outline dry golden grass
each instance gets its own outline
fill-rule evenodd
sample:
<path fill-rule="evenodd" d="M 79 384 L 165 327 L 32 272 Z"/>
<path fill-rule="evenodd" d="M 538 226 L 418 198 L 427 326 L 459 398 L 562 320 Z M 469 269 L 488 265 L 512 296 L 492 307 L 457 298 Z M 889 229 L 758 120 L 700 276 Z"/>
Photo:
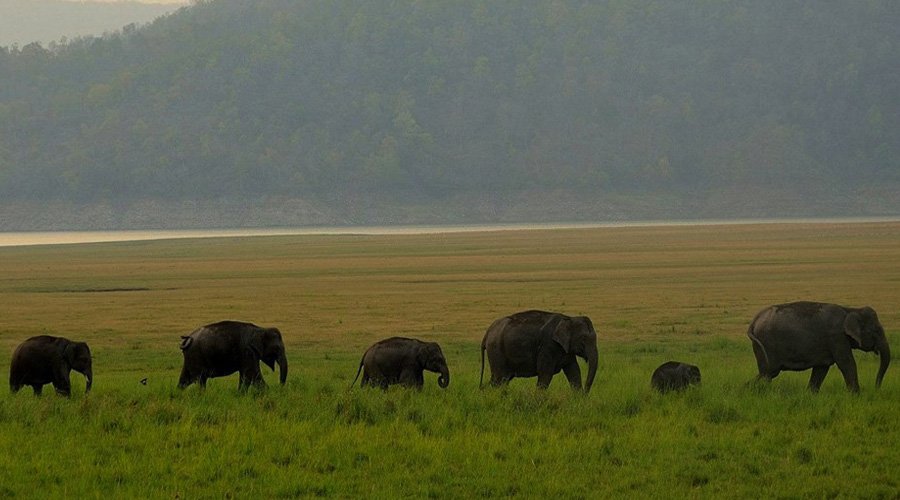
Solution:
<path fill-rule="evenodd" d="M 880 391 L 872 389 L 878 358 L 857 353 L 863 394 L 849 395 L 835 369 L 815 397 L 805 390 L 807 374 L 786 374 L 759 391 L 745 384 L 755 376 L 755 362 L 744 331 L 753 314 L 768 304 L 804 299 L 875 307 L 897 352 L 900 294 L 900 223 L 784 224 L 541 230 L 397 236 L 300 236 L 207 239 L 0 249 L 0 351 L 8 353 L 26 337 L 48 332 L 90 342 L 94 355 L 95 391 L 85 398 L 77 374 L 73 401 L 19 394 L 0 398 L 0 448 L 18 451 L 0 456 L 0 496 L 156 497 L 458 497 L 519 495 L 541 497 L 772 497 L 897 497 L 896 366 L 889 370 Z M 534 381 L 516 381 L 505 391 L 477 391 L 480 341 L 487 326 L 499 316 L 532 307 L 591 316 L 599 332 L 600 363 L 596 383 L 588 399 L 574 396 L 559 378 L 546 394 L 534 391 Z M 235 392 L 236 379 L 212 381 L 207 392 L 174 390 L 181 362 L 178 337 L 203 324 L 227 318 L 279 327 L 284 332 L 291 369 L 287 386 L 246 397 Z M 452 372 L 451 388 L 441 392 L 429 376 L 424 391 L 346 391 L 365 346 L 393 334 L 441 341 Z M 661 397 L 649 391 L 649 373 L 662 361 L 675 358 L 700 365 L 704 386 L 679 396 Z M 0 372 L 8 373 L 9 355 L 0 357 Z"/>
<path fill-rule="evenodd" d="M 874 306 L 889 329 L 898 319 L 900 268 L 900 223 L 790 224 L 652 227 L 522 231 L 396 236 L 303 236 L 171 241 L 0 249 L 0 300 L 5 306 L 0 320 L 1 344 L 8 349 L 25 336 L 48 332 L 88 339 L 94 344 L 116 346 L 126 341 L 173 343 L 177 336 L 199 325 L 228 317 L 282 327 L 293 347 L 300 349 L 317 346 L 355 351 L 370 341 L 391 334 L 436 336 L 452 342 L 478 342 L 493 318 L 522 309 L 539 308 L 591 316 L 605 343 L 709 333 L 740 337 L 753 314 L 767 304 L 804 299 Z"/>

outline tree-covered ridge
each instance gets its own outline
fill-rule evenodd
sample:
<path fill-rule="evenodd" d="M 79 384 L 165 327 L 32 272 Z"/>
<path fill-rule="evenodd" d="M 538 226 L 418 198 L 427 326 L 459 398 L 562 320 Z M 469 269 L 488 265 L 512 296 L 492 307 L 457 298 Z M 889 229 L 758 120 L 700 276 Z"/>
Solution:
<path fill-rule="evenodd" d="M 367 191 L 444 195 L 460 191 L 503 192 L 558 189 L 582 192 L 783 186 L 789 183 L 841 186 L 900 182 L 900 63 L 900 3 L 890 0 L 823 2 L 674 2 L 647 0 L 493 2 L 486 0 L 218 0 L 198 3 L 146 26 L 101 38 L 75 40 L 49 50 L 37 45 L 0 50 L 0 194 L 5 197 L 83 200 L 129 198 L 183 199 L 225 196 L 308 195 L 325 192 Z"/>

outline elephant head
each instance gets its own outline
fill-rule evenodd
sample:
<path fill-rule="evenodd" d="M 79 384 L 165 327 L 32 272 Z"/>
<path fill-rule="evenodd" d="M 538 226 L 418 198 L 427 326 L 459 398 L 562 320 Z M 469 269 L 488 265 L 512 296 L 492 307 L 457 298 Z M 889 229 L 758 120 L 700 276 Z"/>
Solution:
<path fill-rule="evenodd" d="M 686 377 L 689 384 L 701 384 L 701 374 L 699 368 L 696 366 L 691 365 L 686 367 L 687 373 Z"/>
<path fill-rule="evenodd" d="M 64 348 L 62 357 L 64 361 L 71 369 L 83 374 L 86 378 L 86 392 L 90 392 L 92 385 L 92 359 L 90 350 L 88 346 L 85 342 L 70 342 Z"/>
<path fill-rule="evenodd" d="M 423 344 L 417 356 L 420 364 L 423 369 L 440 374 L 438 381 L 438 385 L 442 388 L 448 387 L 450 380 L 449 369 L 447 365 L 446 360 L 439 345 L 433 342 L 428 342 Z"/>
<path fill-rule="evenodd" d="M 885 373 L 890 363 L 890 350 L 883 327 L 878 319 L 876 312 L 870 307 L 865 307 L 849 311 L 844 321 L 844 332 L 851 340 L 851 346 L 866 352 L 877 352 L 880 356 L 880 365 L 876 379 L 876 387 L 880 387 Z"/>
<path fill-rule="evenodd" d="M 280 372 L 279 380 L 281 385 L 285 384 L 288 372 L 288 365 L 281 333 L 277 328 L 265 328 L 249 342 L 250 347 L 253 351 L 264 364 L 274 371 L 275 367 L 275 363 L 278 363 Z"/>
<path fill-rule="evenodd" d="M 559 344 L 567 354 L 573 354 L 585 360 L 588 365 L 588 371 L 585 381 L 584 392 L 588 393 L 592 386 L 598 366 L 597 335 L 590 319 L 583 316 L 577 317 L 563 317 L 551 334 L 552 340 Z"/>

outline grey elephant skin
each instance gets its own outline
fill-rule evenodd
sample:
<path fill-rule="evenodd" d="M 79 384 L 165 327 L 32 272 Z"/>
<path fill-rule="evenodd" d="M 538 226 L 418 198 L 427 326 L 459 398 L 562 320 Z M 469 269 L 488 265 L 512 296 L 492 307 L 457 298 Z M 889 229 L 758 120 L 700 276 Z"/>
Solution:
<path fill-rule="evenodd" d="M 35 395 L 40 395 L 44 384 L 51 383 L 58 394 L 68 397 L 71 391 L 70 371 L 74 370 L 86 376 L 86 393 L 91 391 L 93 381 L 91 352 L 86 342 L 75 342 L 65 338 L 43 335 L 29 338 L 16 348 L 12 357 L 10 369 L 10 389 L 15 393 L 24 386 L 32 386 Z"/>
<path fill-rule="evenodd" d="M 184 388 L 195 382 L 205 387 L 208 378 L 227 376 L 239 371 L 239 390 L 244 390 L 252 386 L 262 388 L 266 386 L 261 373 L 259 363 L 262 362 L 274 371 L 274 364 L 278 363 L 280 370 L 280 383 L 284 385 L 289 371 L 281 332 L 276 328 L 265 328 L 249 323 L 234 321 L 223 321 L 204 326 L 194 331 L 190 335 L 182 337 L 181 349 L 184 357 L 184 362 L 178 386 Z"/>
<path fill-rule="evenodd" d="M 362 372 L 361 386 L 376 386 L 385 389 L 391 385 L 399 384 L 408 387 L 421 388 L 424 384 L 423 371 L 439 373 L 438 384 L 441 388 L 446 388 L 450 382 L 450 372 L 445 358 L 439 344 L 432 342 L 424 342 L 416 339 L 401 337 L 392 337 L 378 342 L 369 347 L 362 357 L 356 376 L 351 386 L 352 387 Z"/>
<path fill-rule="evenodd" d="M 681 391 L 692 385 L 699 385 L 701 382 L 701 374 L 698 366 L 676 361 L 667 361 L 658 367 L 653 373 L 651 377 L 651 387 L 664 394 L 673 391 Z"/>
<path fill-rule="evenodd" d="M 581 373 L 576 356 L 583 358 L 588 363 L 588 372 L 585 380 L 584 393 L 590 392 L 598 365 L 597 336 L 591 320 L 584 316 L 571 317 L 560 313 L 530 310 L 503 317 L 493 322 L 486 332 L 481 345 L 481 381 L 483 382 L 485 352 L 487 355 L 491 372 L 491 385 L 496 386 L 507 384 L 514 377 L 537 377 L 537 387 L 547 389 L 556 373 L 563 371 L 573 389 L 580 390 L 582 386 Z"/>
<path fill-rule="evenodd" d="M 782 371 L 799 371 L 813 369 L 808 386 L 812 392 L 818 391 L 831 365 L 836 364 L 843 375 L 847 388 L 855 393 L 859 391 L 857 367 L 852 350 L 857 349 L 867 352 L 874 352 L 880 354 L 880 365 L 876 378 L 876 387 L 880 387 L 891 358 L 890 349 L 883 329 L 874 310 L 870 307 L 854 308 L 828 303 L 810 302 L 795 302 L 767 307 L 757 314 L 748 328 L 748 336 L 751 340 L 759 371 L 758 380 L 770 381 Z"/>

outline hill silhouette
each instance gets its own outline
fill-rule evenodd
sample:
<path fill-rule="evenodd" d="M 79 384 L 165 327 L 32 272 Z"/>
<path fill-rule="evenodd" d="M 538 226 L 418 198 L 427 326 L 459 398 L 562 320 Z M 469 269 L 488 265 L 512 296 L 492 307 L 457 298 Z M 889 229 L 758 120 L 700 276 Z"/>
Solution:
<path fill-rule="evenodd" d="M 220 0 L 199 2 L 146 26 L 46 47 L 36 44 L 0 50 L 0 193 L 6 226 L 264 225 L 310 223 L 370 223 L 897 214 L 900 210 L 900 66 L 895 62 L 900 43 L 900 4 L 894 1 L 796 3 L 770 0 L 748 3 L 714 2 L 527 0 L 522 2 L 377 0 Z"/>

